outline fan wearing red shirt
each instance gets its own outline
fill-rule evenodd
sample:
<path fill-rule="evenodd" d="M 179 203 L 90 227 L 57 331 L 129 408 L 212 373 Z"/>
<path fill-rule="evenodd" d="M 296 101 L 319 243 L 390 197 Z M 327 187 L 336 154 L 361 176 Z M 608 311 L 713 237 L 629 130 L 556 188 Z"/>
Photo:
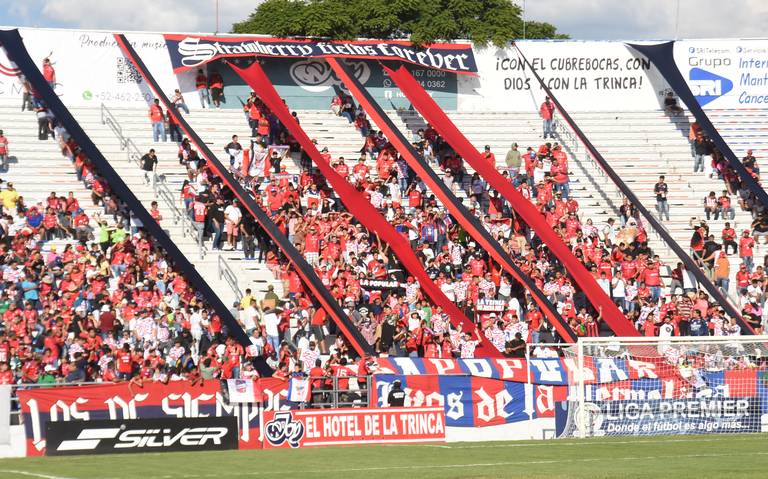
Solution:
<path fill-rule="evenodd" d="M 642 279 L 647 287 L 650 289 L 651 295 L 651 299 L 655 301 L 660 298 L 662 289 L 661 286 L 661 279 L 658 265 L 649 261 L 646 268 L 644 269 Z"/>
<path fill-rule="evenodd" d="M 316 359 L 314 367 L 310 368 L 309 375 L 311 379 L 311 386 L 313 390 L 317 389 L 318 390 L 323 389 L 324 378 L 326 375 L 326 370 L 320 366 L 322 363 L 320 359 Z M 313 398 L 318 397 L 313 394 Z"/>
<path fill-rule="evenodd" d="M 130 350 L 130 345 L 126 343 L 121 350 L 119 350 L 115 353 L 115 357 L 117 364 L 118 377 L 123 380 L 130 380 L 133 372 L 133 357 Z"/>
<path fill-rule="evenodd" d="M 737 235 L 735 229 L 731 227 L 731 223 L 726 222 L 722 231 L 722 240 L 723 248 L 726 254 L 729 254 L 729 247 L 733 249 L 734 255 L 738 250 L 738 246 L 735 240 Z"/>
<path fill-rule="evenodd" d="M 754 266 L 753 257 L 753 247 L 755 246 L 755 242 L 753 238 L 749 236 L 751 231 L 745 229 L 742 236 L 739 241 L 739 254 L 741 258 L 744 265 L 746 266 L 747 270 L 751 272 Z"/>
<path fill-rule="evenodd" d="M 43 61 L 43 66 L 42 71 L 44 79 L 48 82 L 52 89 L 55 89 L 56 85 L 56 73 L 49 58 L 46 57 Z"/>
<path fill-rule="evenodd" d="M 736 274 L 737 289 L 740 295 L 746 295 L 748 287 L 751 281 L 751 277 L 750 273 L 745 264 L 742 264 Z"/>
<path fill-rule="evenodd" d="M 9 368 L 9 363 L 2 361 L 4 362 L 0 362 L 0 385 L 9 385 L 15 383 L 14 376 L 13 372 Z"/>
<path fill-rule="evenodd" d="M 344 356 L 340 360 L 338 365 L 332 365 L 331 368 L 333 375 L 334 376 L 339 378 L 337 383 L 338 385 L 338 389 L 343 391 L 349 389 L 349 377 L 354 375 L 354 371 L 347 366 L 347 360 Z"/>

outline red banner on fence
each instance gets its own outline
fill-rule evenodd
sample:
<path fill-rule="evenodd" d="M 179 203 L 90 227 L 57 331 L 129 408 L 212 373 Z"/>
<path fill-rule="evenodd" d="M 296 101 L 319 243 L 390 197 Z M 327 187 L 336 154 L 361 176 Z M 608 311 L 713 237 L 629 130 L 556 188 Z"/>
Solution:
<path fill-rule="evenodd" d="M 264 412 L 264 448 L 292 448 L 316 446 L 364 444 L 445 442 L 445 420 L 443 407 L 424 407 L 419 408 L 353 409 L 273 411 Z"/>

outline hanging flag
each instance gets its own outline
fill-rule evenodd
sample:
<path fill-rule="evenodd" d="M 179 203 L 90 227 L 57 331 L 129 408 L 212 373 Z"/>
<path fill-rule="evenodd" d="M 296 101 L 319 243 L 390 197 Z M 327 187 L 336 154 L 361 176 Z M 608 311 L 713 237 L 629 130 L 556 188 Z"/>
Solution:
<path fill-rule="evenodd" d="M 253 380 L 249 379 L 227 379 L 227 386 L 229 397 L 229 403 L 252 403 L 257 402 L 257 399 Z"/>
<path fill-rule="evenodd" d="M 307 378 L 292 377 L 289 381 L 288 386 L 288 400 L 292 402 L 308 402 L 310 399 L 310 386 L 309 379 Z"/>

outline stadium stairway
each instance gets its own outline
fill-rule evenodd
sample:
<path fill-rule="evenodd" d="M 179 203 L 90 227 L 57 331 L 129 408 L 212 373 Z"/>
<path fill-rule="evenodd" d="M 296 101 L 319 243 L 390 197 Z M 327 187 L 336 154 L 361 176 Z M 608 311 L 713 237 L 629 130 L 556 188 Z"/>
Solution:
<path fill-rule="evenodd" d="M 713 190 L 718 197 L 726 188 L 723 181 L 704 173 L 693 173 L 693 158 L 688 140 L 689 117 L 669 117 L 660 111 L 654 112 L 620 112 L 613 114 L 579 112 L 574 114 L 574 119 L 595 146 L 641 200 L 648 209 L 655 211 L 655 197 L 653 187 L 660 175 L 665 175 L 668 184 L 671 221 L 663 223 L 671 235 L 682 247 L 687 248 L 693 231 L 689 224 L 693 217 L 705 219 L 703 200 Z M 736 218 L 730 221 L 732 226 L 738 233 L 751 227 L 752 215 L 740 209 L 736 197 L 731 195 Z M 707 220 L 711 232 L 719 243 L 725 221 L 722 217 L 718 220 Z M 756 264 L 762 263 L 761 258 L 768 250 L 765 246 L 761 245 L 755 249 Z M 740 262 L 737 255 L 730 255 L 732 280 Z"/>
<path fill-rule="evenodd" d="M 166 231 L 187 257 L 198 269 L 225 304 L 231 305 L 239 298 L 228 282 L 226 276 L 219 277 L 219 258 L 224 259 L 231 272 L 230 279 L 236 282 L 241 293 L 250 287 L 259 298 L 272 284 L 277 294 L 282 294 L 283 282 L 275 279 L 271 271 L 262 263 L 244 260 L 242 251 L 213 251 L 210 247 L 210 241 L 206 242 L 204 258 L 200 258 L 198 246 L 193 234 L 185 234 L 181 222 L 175 223 L 173 209 L 161 198 L 156 198 L 151 185 L 145 182 L 143 172 L 136 163 L 129 161 L 126 151 L 121 148 L 120 142 L 108 125 L 102 123 L 102 112 L 100 107 L 73 107 L 69 109 L 86 132 L 148 210 L 153 200 L 157 200 L 163 219 L 161 223 Z M 178 164 L 177 158 L 178 146 L 172 142 L 153 144 L 149 122 L 145 109 L 131 108 L 110 108 L 122 130 L 124 137 L 131 139 L 142 154 L 155 147 L 159 160 L 157 175 L 170 191 L 177 208 L 183 209 L 180 198 L 181 187 L 186 175 L 184 167 Z M 62 157 L 62 163 L 70 170 L 72 181 L 77 182 L 73 167 Z M 34 116 L 26 112 L 31 129 L 37 128 Z M 47 170 L 46 163 L 36 166 L 38 172 Z M 91 204 L 87 191 L 82 204 Z M 12 149 L 15 142 L 13 136 L 8 135 Z M 13 149 L 12 153 L 20 153 L 18 149 Z M 13 122 L 16 113 L 9 118 Z M 36 141 L 36 129 L 32 141 Z"/>
<path fill-rule="evenodd" d="M 20 112 L 20 101 L 0 101 L 0 128 L 9 141 L 9 158 L 8 171 L 0 173 L 3 182 L 2 189 L 10 182 L 23 198 L 26 205 L 31 206 L 41 202 L 45 206 L 46 199 L 53 191 L 60 197 L 72 192 L 81 207 L 89 217 L 96 213 L 101 212 L 102 208 L 93 205 L 90 192 L 77 177 L 74 166 L 62 153 L 57 140 L 51 139 L 44 141 L 38 140 L 38 126 L 35 113 L 30 111 Z M 51 246 L 61 246 L 69 241 L 56 239 L 46 243 L 43 250 L 48 251 Z"/>
<path fill-rule="evenodd" d="M 764 171 L 768 166 L 765 160 L 768 155 L 768 109 L 736 110 L 719 109 L 706 111 L 707 115 L 736 155 L 740 159 L 746 156 L 746 151 L 752 148 L 754 156 L 758 159 L 758 163 Z M 695 121 L 692 117 L 684 119 L 689 122 Z"/>

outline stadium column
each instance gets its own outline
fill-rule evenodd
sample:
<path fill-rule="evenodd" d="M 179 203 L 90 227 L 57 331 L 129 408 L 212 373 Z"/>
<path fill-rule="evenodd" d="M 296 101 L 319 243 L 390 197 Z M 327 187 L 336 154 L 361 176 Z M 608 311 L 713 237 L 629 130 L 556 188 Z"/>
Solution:
<path fill-rule="evenodd" d="M 525 56 L 518 45 L 514 44 L 521 58 L 526 66 L 533 74 L 541 87 L 554 103 L 559 113 L 576 135 L 589 153 L 618 188 L 641 213 L 654 230 L 674 252 L 696 279 L 725 310 L 729 316 L 735 318 L 739 323 L 743 331 L 754 335 L 754 330 L 741 316 L 736 309 L 702 271 L 689 255 L 685 252 L 624 182 L 586 136 L 570 116 L 548 86 L 544 82 L 539 74 Z"/>
<path fill-rule="evenodd" d="M 410 166 L 447 208 L 451 214 L 473 239 L 479 243 L 498 264 L 528 290 L 547 318 L 566 342 L 576 342 L 576 336 L 554 306 L 535 284 L 514 262 L 504 249 L 491 236 L 480 223 L 453 194 L 419 155 L 412 146 L 342 61 L 332 57 L 325 57 L 344 84 L 387 137 Z"/>
<path fill-rule="evenodd" d="M 224 166 L 173 106 L 145 65 L 123 34 L 115 34 L 116 41 L 126 57 L 130 60 L 165 107 L 170 115 L 172 115 L 186 135 L 207 161 L 209 165 L 286 256 L 314 297 L 343 333 L 359 355 L 372 354 L 373 350 L 319 278 L 313 268 L 281 232 L 273 221 L 260 207 L 253 198 Z"/>
<path fill-rule="evenodd" d="M 712 140 L 734 169 L 739 175 L 741 179 L 756 196 L 764 207 L 768 209 L 768 194 L 758 182 L 743 165 L 712 123 L 694 95 L 679 70 L 674 59 L 674 42 L 667 42 L 653 45 L 626 44 L 646 56 L 654 65 L 693 115 L 698 123 Z"/>
<path fill-rule="evenodd" d="M 405 66 L 400 63 L 399 67 L 393 68 L 383 65 L 385 71 L 419 112 L 455 150 L 468 163 L 479 173 L 508 201 L 511 206 L 534 231 L 539 235 L 546 245 L 564 265 L 569 273 L 595 307 L 602 309 L 602 317 L 617 336 L 635 336 L 639 334 L 633 325 L 626 318 L 599 285 L 583 264 L 578 260 L 549 225 L 541 213 L 515 189 L 513 185 L 498 172 L 495 166 L 487 162 L 418 82 L 413 77 Z"/>
<path fill-rule="evenodd" d="M 0 31 L 0 43 L 5 49 L 8 56 L 21 71 L 27 80 L 82 150 L 94 164 L 99 172 L 107 181 L 111 189 L 128 207 L 133 215 L 139 219 L 149 234 L 166 252 L 192 286 L 201 293 L 221 318 L 233 337 L 243 346 L 250 346 L 250 340 L 227 307 L 200 274 L 192 263 L 188 260 L 158 223 L 150 214 L 102 154 L 49 85 L 30 57 L 17 30 Z"/>
<path fill-rule="evenodd" d="M 246 68 L 240 68 L 233 64 L 228 64 L 255 92 L 301 145 L 303 149 L 315 163 L 323 175 L 329 182 L 349 212 L 369 230 L 375 233 L 388 244 L 405 267 L 418 281 L 426 296 L 430 298 L 435 305 L 439 305 L 448 315 L 454 325 L 462 324 L 465 331 L 471 331 L 476 327 L 452 301 L 448 299 L 442 291 L 429 276 L 404 237 L 396 231 L 394 227 L 387 222 L 380 212 L 324 159 L 313 142 L 291 114 L 266 74 L 257 61 Z M 484 356 L 501 356 L 499 352 L 484 335 L 479 334 L 482 348 L 478 352 Z"/>

